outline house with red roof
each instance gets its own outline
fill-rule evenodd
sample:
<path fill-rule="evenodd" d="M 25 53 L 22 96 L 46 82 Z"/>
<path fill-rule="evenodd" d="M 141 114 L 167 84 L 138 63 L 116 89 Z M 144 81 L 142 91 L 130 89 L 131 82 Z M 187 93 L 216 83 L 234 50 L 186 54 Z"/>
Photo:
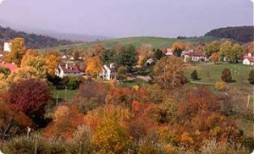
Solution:
<path fill-rule="evenodd" d="M 254 55 L 253 57 L 251 53 L 249 53 L 243 57 L 243 64 L 246 65 L 254 65 Z"/>
<path fill-rule="evenodd" d="M 68 76 L 82 76 L 84 73 L 80 71 L 79 67 L 75 64 L 67 63 L 63 63 L 61 64 L 60 64 L 56 70 L 56 74 L 55 72 L 56 76 L 57 76 L 61 78 Z"/>

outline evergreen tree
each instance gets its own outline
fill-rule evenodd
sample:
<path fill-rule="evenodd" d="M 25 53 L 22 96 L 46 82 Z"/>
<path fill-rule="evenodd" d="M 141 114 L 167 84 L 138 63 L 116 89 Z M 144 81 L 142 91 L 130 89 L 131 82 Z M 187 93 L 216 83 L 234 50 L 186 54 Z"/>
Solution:
<path fill-rule="evenodd" d="M 249 72 L 249 76 L 248 81 L 252 84 L 254 84 L 254 70 L 253 69 Z"/>
<path fill-rule="evenodd" d="M 191 74 L 191 78 L 194 80 L 199 80 L 198 74 L 196 70 L 194 70 Z"/>
<path fill-rule="evenodd" d="M 222 71 L 221 78 L 223 81 L 229 83 L 227 82 L 232 82 L 232 79 L 230 70 L 227 68 L 226 68 Z"/>

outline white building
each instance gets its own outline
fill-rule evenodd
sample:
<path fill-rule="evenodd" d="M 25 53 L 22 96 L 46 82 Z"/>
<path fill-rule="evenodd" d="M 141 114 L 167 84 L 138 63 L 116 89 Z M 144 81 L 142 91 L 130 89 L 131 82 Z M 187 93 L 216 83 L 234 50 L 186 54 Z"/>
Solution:
<path fill-rule="evenodd" d="M 106 65 L 103 66 L 102 71 L 100 74 L 100 77 L 104 80 L 108 80 L 108 81 L 112 79 L 116 78 L 116 72 L 115 74 L 116 69 L 115 65 L 113 63 L 109 65 L 111 66 L 109 67 Z"/>
<path fill-rule="evenodd" d="M 243 60 L 243 64 L 246 65 L 254 65 L 254 55 L 253 57 L 251 53 L 249 53 L 245 56 L 244 56 Z"/>
<path fill-rule="evenodd" d="M 3 49 L 5 49 L 2 51 L 7 52 L 11 52 L 11 43 L 5 42 L 4 45 Z"/>

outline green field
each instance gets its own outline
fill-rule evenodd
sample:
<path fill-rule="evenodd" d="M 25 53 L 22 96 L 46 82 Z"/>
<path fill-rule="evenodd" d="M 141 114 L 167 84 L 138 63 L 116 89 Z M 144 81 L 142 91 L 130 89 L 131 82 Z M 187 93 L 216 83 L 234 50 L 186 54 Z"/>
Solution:
<path fill-rule="evenodd" d="M 100 41 L 106 45 L 106 47 L 111 48 L 115 46 L 117 44 L 127 45 L 131 44 L 138 48 L 143 44 L 151 44 L 155 49 L 158 48 L 166 48 L 171 46 L 177 39 L 173 38 L 152 37 L 151 37 L 129 37 L 129 38 L 111 39 L 113 40 Z M 98 42 L 91 42 L 89 43 L 82 43 L 78 44 L 66 45 L 48 49 L 43 49 L 39 51 L 41 52 L 45 52 L 49 50 L 62 51 L 64 50 L 68 52 L 69 51 L 77 50 L 80 51 L 85 52 L 89 47 Z M 196 43 L 202 41 L 208 41 L 213 39 L 209 37 L 199 37 L 197 38 L 193 38 L 180 40 L 180 41 L 187 42 L 192 42 Z"/>
<path fill-rule="evenodd" d="M 57 100 L 59 102 L 62 100 L 64 100 L 68 102 L 73 101 L 76 96 L 78 92 L 78 90 L 62 90 L 52 89 L 51 91 L 51 95 L 55 100 L 57 104 Z"/>
<path fill-rule="evenodd" d="M 192 71 L 197 70 L 198 75 L 200 79 L 196 82 L 201 82 L 205 83 L 212 84 L 214 85 L 216 81 L 221 81 L 221 73 L 224 68 L 226 68 L 230 69 L 233 80 L 235 80 L 235 82 L 227 84 L 230 86 L 236 86 L 250 92 L 252 91 L 252 86 L 248 81 L 248 76 L 250 71 L 253 67 L 240 64 L 233 64 L 223 63 L 214 65 L 213 63 L 201 63 L 203 64 L 188 65 L 185 72 L 186 77 L 190 79 L 188 80 L 191 80 L 191 75 Z"/>

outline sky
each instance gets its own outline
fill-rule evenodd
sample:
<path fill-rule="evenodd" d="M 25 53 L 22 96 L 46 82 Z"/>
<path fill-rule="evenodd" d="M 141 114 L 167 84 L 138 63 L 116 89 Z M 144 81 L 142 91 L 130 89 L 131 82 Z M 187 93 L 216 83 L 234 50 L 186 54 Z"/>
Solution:
<path fill-rule="evenodd" d="M 231 26 L 253 25 L 253 2 L 250 0 L 0 0 L 0 20 L 8 22 L 16 25 L 20 25 L 35 29 L 48 30 L 63 33 L 98 35 L 113 37 L 148 36 L 174 37 L 181 36 L 200 36 L 209 31 L 215 28 Z"/>

